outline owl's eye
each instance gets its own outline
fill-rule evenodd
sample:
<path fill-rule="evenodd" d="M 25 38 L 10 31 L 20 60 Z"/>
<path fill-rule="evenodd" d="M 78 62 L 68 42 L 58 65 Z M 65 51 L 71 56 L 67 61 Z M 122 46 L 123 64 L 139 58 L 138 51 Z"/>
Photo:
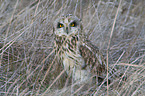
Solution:
<path fill-rule="evenodd" d="M 69 25 L 72 27 L 76 27 L 77 25 L 77 23 L 75 22 L 73 22 Z"/>
<path fill-rule="evenodd" d="M 57 28 L 61 28 L 65 26 L 64 25 L 60 23 L 58 23 Z"/>

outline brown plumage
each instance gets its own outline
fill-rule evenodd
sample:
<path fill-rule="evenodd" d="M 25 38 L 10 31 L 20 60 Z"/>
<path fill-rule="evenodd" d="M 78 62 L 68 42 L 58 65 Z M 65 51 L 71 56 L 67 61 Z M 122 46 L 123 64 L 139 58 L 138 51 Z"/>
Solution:
<path fill-rule="evenodd" d="M 101 73 L 106 73 L 106 67 L 105 69 L 106 65 L 105 62 L 106 62 L 104 58 L 100 52 L 99 51 L 98 47 L 94 46 L 91 42 L 87 40 L 85 44 L 80 45 L 79 50 L 82 57 L 84 58 L 85 62 L 86 65 L 81 67 L 84 68 L 87 66 L 89 66 L 92 73 L 92 74 L 96 74 L 96 75 L 100 76 L 103 74 Z"/>
<path fill-rule="evenodd" d="M 65 15 L 67 16 L 63 16 L 55 20 L 54 24 L 54 28 L 55 40 L 54 47 L 56 50 L 56 54 L 58 57 L 59 62 L 63 64 L 65 71 L 66 69 L 67 74 L 71 74 L 74 81 L 85 82 L 90 79 L 90 77 L 94 75 L 97 76 L 103 76 L 103 74 L 101 74 L 106 72 L 105 63 L 105 61 L 101 53 L 100 53 L 98 48 L 92 44 L 91 43 L 91 42 L 87 40 L 83 42 L 82 39 L 83 39 L 81 36 L 82 32 L 81 31 L 81 24 L 79 19 L 75 16 L 69 15 Z"/>

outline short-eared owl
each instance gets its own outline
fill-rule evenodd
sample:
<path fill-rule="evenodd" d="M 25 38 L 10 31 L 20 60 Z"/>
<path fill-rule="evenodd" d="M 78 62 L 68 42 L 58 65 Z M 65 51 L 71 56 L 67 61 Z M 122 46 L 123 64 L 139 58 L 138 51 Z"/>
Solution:
<path fill-rule="evenodd" d="M 103 57 L 100 53 L 97 47 L 93 45 L 87 39 L 84 43 L 81 34 L 83 34 L 80 20 L 75 16 L 73 16 L 69 14 L 70 15 L 63 16 L 55 20 L 54 25 L 55 42 L 54 47 L 56 50 L 56 54 L 58 57 L 61 63 L 62 63 L 67 74 L 71 74 L 72 77 L 74 81 L 78 81 L 83 82 L 87 80 L 93 75 L 97 76 L 102 76 L 102 72 L 103 74 L 105 71 L 105 63 Z"/>

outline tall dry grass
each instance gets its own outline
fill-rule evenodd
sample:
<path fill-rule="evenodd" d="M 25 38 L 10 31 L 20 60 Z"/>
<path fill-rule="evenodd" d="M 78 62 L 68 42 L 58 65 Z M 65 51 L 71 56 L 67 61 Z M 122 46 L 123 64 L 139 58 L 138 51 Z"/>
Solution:
<path fill-rule="evenodd" d="M 0 3 L 0 95 L 12 96 L 18 95 L 16 96 L 31 95 L 31 96 L 40 95 L 48 96 L 55 95 L 82 95 L 107 96 L 105 95 L 114 96 L 143 96 L 145 93 L 145 26 L 145 7 L 145 0 L 121 0 L 121 4 L 119 0 L 1 0 Z M 90 86 L 84 85 L 78 86 L 72 93 L 72 87 L 76 85 L 71 84 L 71 77 L 67 76 L 64 70 L 62 65 L 56 59 L 56 55 L 54 54 L 53 43 L 54 40 L 53 35 L 53 28 L 52 24 L 54 20 L 63 14 L 72 14 L 77 16 L 82 19 L 83 29 L 83 34 L 85 38 L 92 41 L 94 45 L 98 46 L 104 56 L 107 60 L 108 64 L 108 78 L 112 81 L 107 87 L 103 84 L 97 86 L 89 85 Z"/>

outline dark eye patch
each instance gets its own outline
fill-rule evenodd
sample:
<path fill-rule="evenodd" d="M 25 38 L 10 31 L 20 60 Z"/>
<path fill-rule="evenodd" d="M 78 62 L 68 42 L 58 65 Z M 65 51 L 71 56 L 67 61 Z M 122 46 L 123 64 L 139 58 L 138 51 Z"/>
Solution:
<path fill-rule="evenodd" d="M 72 27 L 76 27 L 77 25 L 76 21 L 74 21 L 69 25 Z"/>
<path fill-rule="evenodd" d="M 57 28 L 61 28 L 65 26 L 61 23 L 58 23 L 57 26 Z"/>

